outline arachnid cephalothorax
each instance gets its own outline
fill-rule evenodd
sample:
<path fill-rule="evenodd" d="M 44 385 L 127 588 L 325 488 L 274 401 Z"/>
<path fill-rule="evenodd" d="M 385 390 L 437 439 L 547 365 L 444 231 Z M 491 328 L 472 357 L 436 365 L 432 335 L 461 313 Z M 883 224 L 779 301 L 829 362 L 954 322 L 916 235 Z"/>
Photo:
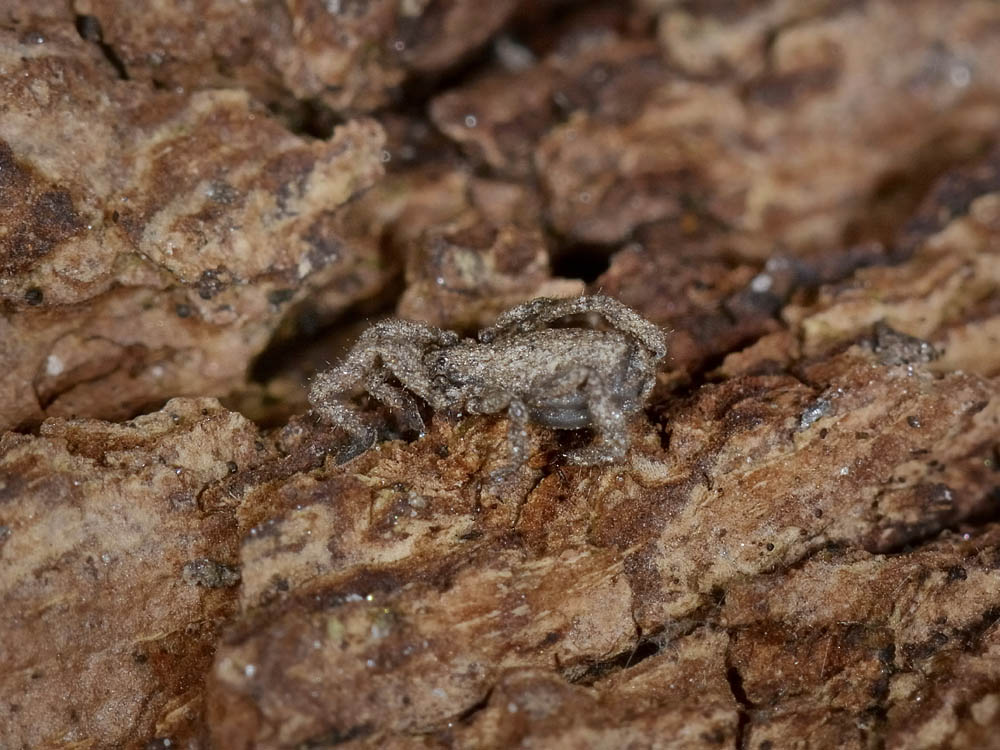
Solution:
<path fill-rule="evenodd" d="M 628 447 L 627 418 L 642 407 L 654 383 L 656 364 L 667 352 L 665 332 L 613 298 L 602 296 L 584 296 L 572 299 L 535 299 L 510 309 L 473 339 L 420 323 L 401 320 L 382 321 L 366 330 L 341 364 L 316 376 L 309 398 L 318 413 L 329 422 L 344 429 L 367 449 L 377 436 L 348 401 L 353 392 L 362 389 L 394 411 L 406 426 L 422 433 L 423 423 L 414 394 L 438 412 L 457 414 L 490 414 L 506 411 L 510 422 L 508 434 L 513 468 L 525 462 L 529 448 L 527 422 L 562 429 L 593 428 L 596 437 L 590 445 L 567 454 L 569 463 L 587 465 L 622 460 Z M 599 313 L 611 325 L 611 331 L 586 327 L 549 327 L 560 318 L 587 313 Z"/>

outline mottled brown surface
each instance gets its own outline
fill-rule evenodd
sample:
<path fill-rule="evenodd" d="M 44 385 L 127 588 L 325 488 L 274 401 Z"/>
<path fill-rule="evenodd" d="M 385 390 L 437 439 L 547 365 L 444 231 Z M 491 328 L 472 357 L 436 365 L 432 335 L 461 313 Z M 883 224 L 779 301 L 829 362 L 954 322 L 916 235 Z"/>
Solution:
<path fill-rule="evenodd" d="M 577 279 L 551 278 L 549 257 L 542 234 L 537 227 L 523 228 L 513 224 L 491 225 L 480 212 L 470 211 L 458 217 L 451 224 L 435 226 L 420 238 L 407 259 L 406 277 L 407 287 L 399 302 L 399 312 L 402 317 L 463 330 L 474 330 L 493 320 L 497 315 L 519 303 L 538 297 L 572 297 L 583 293 L 584 284 Z"/>
<path fill-rule="evenodd" d="M 758 747 L 769 740 L 780 747 L 791 727 L 818 746 L 866 748 L 879 739 L 889 747 L 910 748 L 949 747 L 996 747 L 1000 705 L 997 687 L 1000 671 L 997 651 L 998 623 L 997 550 L 1000 529 L 994 524 L 975 534 L 944 534 L 939 540 L 916 551 L 899 556 L 879 557 L 839 547 L 821 551 L 790 572 L 768 576 L 730 588 L 720 615 L 732 634 L 730 662 L 738 673 L 751 718 L 747 747 Z"/>
<path fill-rule="evenodd" d="M 91 35 L 110 47 L 123 72 L 133 79 L 152 81 L 167 87 L 243 86 L 266 101 L 293 106 L 295 101 L 316 101 L 339 112 L 368 111 L 394 99 L 397 89 L 410 74 L 443 70 L 484 44 L 517 7 L 517 0 L 457 0 L 399 3 L 388 0 L 295 0 L 289 3 L 278 0 L 205 0 L 198 2 L 175 0 L 148 5 L 119 0 L 72 0 L 72 12 L 88 20 Z"/>
<path fill-rule="evenodd" d="M 1000 90 L 990 72 L 1000 60 L 997 7 L 989 3 L 949 3 L 941 0 L 795 3 L 777 0 L 746 4 L 665 3 L 658 19 L 658 42 L 612 33 L 605 27 L 576 32 L 534 68 L 489 75 L 439 97 L 430 110 L 435 122 L 476 160 L 502 173 L 533 174 L 540 183 L 554 228 L 576 241 L 617 244 L 648 221 L 679 221 L 686 213 L 718 226 L 720 243 L 745 256 L 763 258 L 775 247 L 799 255 L 819 253 L 844 240 L 884 239 L 885 224 L 904 217 L 930 174 L 990 142 L 1000 120 Z"/>
<path fill-rule="evenodd" d="M 123 423 L 50 420 L 37 438 L 9 433 L 0 440 L 0 638 L 0 746 L 12 748 L 71 747 L 144 747 L 153 736 L 199 738 L 204 734 L 202 685 L 221 628 L 232 615 L 238 592 L 236 517 L 230 508 L 207 512 L 199 501 L 203 493 L 236 471 L 247 470 L 268 455 L 253 425 L 209 399 L 170 401 L 163 411 Z"/>
<path fill-rule="evenodd" d="M 374 181 L 380 170 L 381 128 L 371 120 L 352 121 L 338 127 L 329 141 L 308 140 L 289 133 L 241 90 L 214 90 L 185 95 L 160 92 L 114 79 L 92 46 L 79 39 L 72 27 L 51 26 L 41 42 L 0 31 L 0 63 L 10 84 L 0 93 L 6 113 L 0 123 L 0 199 L 4 231 L 0 232 L 0 355 L 0 427 L 31 425 L 45 415 L 86 415 L 121 419 L 177 394 L 223 394 L 242 382 L 251 359 L 264 348 L 287 306 L 311 289 L 325 288 L 323 306 L 336 311 L 381 288 L 387 273 L 370 241 L 352 240 L 335 209 Z M 72 149 L 52 149 L 53 144 L 72 143 Z"/>
<path fill-rule="evenodd" d="M 912 325 L 925 319 L 989 326 L 983 307 L 995 263 L 988 159 L 972 171 L 982 179 L 967 186 L 962 208 L 925 237 L 901 269 L 856 271 L 852 282 L 826 287 L 815 304 L 741 356 L 744 370 L 683 400 L 669 400 L 635 436 L 627 464 L 608 470 L 551 467 L 557 438 L 540 430 L 537 439 L 553 447 L 509 486 L 488 479 L 504 440 L 503 424 L 477 421 L 455 429 L 436 422 L 430 436 L 409 446 L 394 444 L 345 466 L 282 486 L 283 512 L 242 545 L 246 622 L 224 642 L 213 675 L 211 706 L 216 742 L 280 748 L 309 738 L 319 746 L 463 747 L 508 745 L 524 740 L 546 747 L 616 747 L 670 735 L 678 746 L 784 747 L 791 738 L 809 738 L 809 746 L 993 747 L 1000 718 L 1000 679 L 991 649 L 997 618 L 996 528 L 991 522 L 955 536 L 944 530 L 993 516 L 1000 400 L 988 366 L 967 375 L 920 343 L 888 328 L 873 338 L 871 322 L 883 320 L 917 336 L 937 329 Z M 941 284 L 892 284 L 934 258 L 975 259 L 977 272 L 957 274 L 956 293 L 938 294 Z M 809 343 L 809 320 L 823 315 L 845 327 L 804 360 L 798 352 Z M 872 258 L 860 251 L 798 276 L 834 279 Z M 852 293 L 863 288 L 875 311 L 853 324 Z M 695 676 L 701 681 L 690 704 L 667 693 Z M 345 675 L 371 692 L 342 693 L 335 678 Z M 724 299 L 740 293 L 737 283 L 721 287 Z M 911 308 L 923 313 L 912 319 L 890 313 Z M 891 290 L 889 308 L 871 289 Z M 585 613 L 575 608 L 581 595 L 590 601 Z M 954 304 L 974 292 L 977 304 Z M 775 288 L 785 283 L 772 263 Z M 684 302 L 662 312 L 680 315 Z"/>
<path fill-rule="evenodd" d="M 1000 374 L 1000 192 L 995 191 L 1000 168 L 1000 151 L 996 153 L 976 166 L 975 172 L 987 182 L 967 186 L 964 205 L 950 205 L 938 199 L 939 213 L 951 217 L 940 231 L 930 235 L 904 263 L 892 267 L 867 269 L 846 282 L 823 290 L 814 306 L 787 308 L 784 315 L 798 326 L 803 352 L 814 356 L 839 341 L 855 337 L 879 321 L 929 341 L 942 355 L 933 365 L 938 372 L 962 370 L 993 376 Z M 934 197 L 955 198 L 954 193 Z"/>
<path fill-rule="evenodd" d="M 616 672 L 636 648 L 693 628 L 720 625 L 718 606 L 731 585 L 780 570 L 833 545 L 875 552 L 895 551 L 992 508 L 989 465 L 1000 422 L 1000 397 L 992 385 L 974 376 L 950 375 L 943 379 L 899 365 L 888 367 L 857 348 L 808 371 L 810 385 L 790 377 L 742 377 L 711 389 L 664 414 L 669 450 L 652 425 L 638 429 L 626 464 L 601 470 L 564 466 L 546 476 L 530 468 L 505 485 L 490 480 L 489 472 L 503 456 L 504 425 L 485 420 L 467 421 L 457 433 L 441 424 L 417 444 L 387 444 L 342 467 L 295 479 L 276 490 L 283 510 L 250 533 L 241 550 L 247 620 L 224 641 L 216 661 L 212 687 L 213 729 L 221 746 L 291 747 L 307 739 L 384 732 L 440 732 L 479 703 L 507 670 L 550 669 L 577 684 L 607 663 Z M 726 642 L 717 648 L 717 680 L 725 679 Z M 473 715 L 471 732 L 487 731 L 486 715 Z M 993 602 L 968 604 L 987 618 Z M 986 571 L 996 594 L 996 572 Z"/>
<path fill-rule="evenodd" d="M 1000 749 L 1000 152 L 991 151 L 1000 120 L 1000 16 L 996 2 L 932 0 L 574 3 L 213 0 L 14 2 L 0 10 L 0 429 L 0 497 L 0 747 L 73 749 L 466 748 Z M 504 479 L 493 473 L 508 463 L 508 421 L 501 415 L 450 417 L 424 407 L 427 435 L 386 441 L 352 459 L 349 437 L 306 411 L 307 379 L 343 354 L 370 323 L 397 314 L 468 332 L 490 325 L 500 311 L 539 294 L 571 297 L 584 291 L 614 296 L 666 330 L 671 345 L 646 408 L 631 419 L 626 459 L 608 467 L 569 466 L 566 453 L 587 445 L 593 434 L 530 426 L 530 460 Z"/>

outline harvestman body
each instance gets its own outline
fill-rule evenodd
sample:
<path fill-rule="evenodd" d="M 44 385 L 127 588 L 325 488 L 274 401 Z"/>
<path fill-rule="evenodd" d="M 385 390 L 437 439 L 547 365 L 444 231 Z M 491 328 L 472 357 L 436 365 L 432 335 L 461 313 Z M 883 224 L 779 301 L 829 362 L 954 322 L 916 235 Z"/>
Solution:
<path fill-rule="evenodd" d="M 566 454 L 569 463 L 588 465 L 620 461 L 628 448 L 627 419 L 643 405 L 655 381 L 655 364 L 667 354 L 666 336 L 662 330 L 613 298 L 597 295 L 566 299 L 537 298 L 507 311 L 474 339 L 424 324 L 402 320 L 381 321 L 365 331 L 340 365 L 317 375 L 308 398 L 319 414 L 328 422 L 344 429 L 365 449 L 375 442 L 376 432 L 349 402 L 351 394 L 362 389 L 395 412 L 406 427 L 423 433 L 423 422 L 414 396 L 424 400 L 434 411 L 455 414 L 492 414 L 506 411 L 510 423 L 508 432 L 512 469 L 525 462 L 530 447 L 526 425 L 530 422 L 558 429 L 592 428 L 596 434 L 592 444 Z M 601 314 L 611 327 L 609 331 L 586 327 L 550 327 L 561 318 L 590 313 Z"/>

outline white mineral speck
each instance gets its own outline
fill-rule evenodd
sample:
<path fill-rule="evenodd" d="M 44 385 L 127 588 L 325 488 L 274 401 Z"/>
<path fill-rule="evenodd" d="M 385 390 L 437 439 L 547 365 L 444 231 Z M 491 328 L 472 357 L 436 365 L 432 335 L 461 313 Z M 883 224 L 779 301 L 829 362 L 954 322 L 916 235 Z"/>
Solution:
<path fill-rule="evenodd" d="M 535 55 L 526 47 L 508 36 L 499 36 L 494 43 L 494 51 L 501 65 L 510 72 L 517 72 L 531 67 L 536 63 Z"/>
<path fill-rule="evenodd" d="M 477 118 L 473 115 L 470 114 L 465 116 L 464 121 L 465 126 L 469 128 L 475 128 L 477 125 Z"/>
<path fill-rule="evenodd" d="M 50 376 L 59 376 L 64 370 L 64 364 L 60 358 L 55 355 L 49 355 L 46 361 L 46 374 Z"/>
<path fill-rule="evenodd" d="M 849 471 L 848 467 L 845 466 L 840 469 L 839 474 L 840 476 L 844 476 L 848 475 Z"/>
<path fill-rule="evenodd" d="M 958 88 L 965 88 L 971 83 L 971 70 L 967 65 L 961 64 L 957 64 L 952 66 L 949 72 L 949 77 L 951 84 Z"/>
<path fill-rule="evenodd" d="M 754 277 L 751 281 L 750 286 L 752 291 L 756 293 L 764 293 L 770 290 L 773 284 L 773 280 L 770 275 L 761 273 Z"/>
<path fill-rule="evenodd" d="M 255 675 L 256 671 L 256 666 L 252 664 L 247 664 L 244 668 L 244 672 L 247 678 L 251 678 Z"/>

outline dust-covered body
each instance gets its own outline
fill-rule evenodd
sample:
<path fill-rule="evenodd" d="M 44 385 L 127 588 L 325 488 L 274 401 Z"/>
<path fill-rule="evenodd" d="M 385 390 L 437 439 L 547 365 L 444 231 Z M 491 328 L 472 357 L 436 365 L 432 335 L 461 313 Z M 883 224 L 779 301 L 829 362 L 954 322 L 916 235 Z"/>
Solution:
<path fill-rule="evenodd" d="M 567 455 L 570 463 L 591 464 L 619 461 L 628 449 L 627 418 L 641 408 L 654 383 L 656 362 L 667 353 L 664 332 L 619 302 L 602 295 L 565 300 L 539 298 L 509 310 L 474 340 L 412 321 L 384 321 L 365 331 L 342 364 L 317 376 L 309 398 L 319 413 L 330 422 L 345 429 L 366 447 L 374 441 L 375 433 L 347 401 L 352 392 L 360 387 L 398 413 L 406 426 L 421 431 L 423 426 L 414 394 L 437 411 L 457 415 L 507 412 L 510 422 L 508 434 L 513 468 L 525 461 L 529 447 L 526 425 L 530 422 L 561 429 L 593 428 L 596 437 L 592 444 Z M 613 328 L 599 331 L 591 327 L 549 327 L 558 319 L 585 313 L 599 313 Z"/>

